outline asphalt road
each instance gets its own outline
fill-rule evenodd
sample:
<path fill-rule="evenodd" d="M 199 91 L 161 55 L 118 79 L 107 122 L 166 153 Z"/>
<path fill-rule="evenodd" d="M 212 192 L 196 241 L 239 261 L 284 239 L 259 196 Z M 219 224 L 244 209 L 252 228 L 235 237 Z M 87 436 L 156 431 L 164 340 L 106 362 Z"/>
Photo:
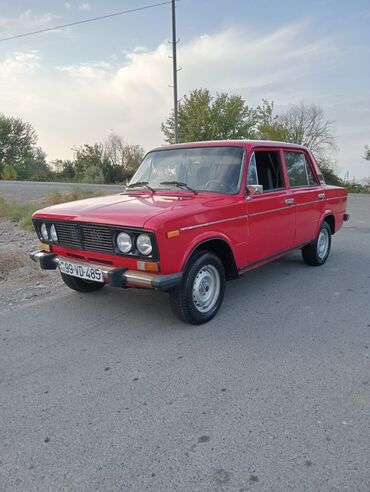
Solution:
<path fill-rule="evenodd" d="M 352 196 L 350 200 L 351 221 L 334 237 L 331 256 L 325 266 L 318 268 L 305 266 L 297 253 L 252 272 L 229 284 L 223 307 L 216 319 L 201 328 L 181 324 L 171 313 L 165 295 L 146 291 L 122 291 L 106 289 L 85 296 L 64 289 L 48 300 L 2 314 L 0 319 L 0 489 L 7 491 L 191 491 L 370 491 L 370 196 Z"/>
<path fill-rule="evenodd" d="M 0 180 L 0 193 L 6 197 L 15 199 L 21 201 L 37 201 L 43 198 L 47 192 L 53 190 L 64 191 L 68 191 L 73 188 L 95 190 L 99 190 L 105 193 L 110 194 L 119 193 L 124 187 L 120 185 L 109 185 L 99 184 L 95 185 L 91 184 L 47 182 L 17 181 L 8 181 Z"/>

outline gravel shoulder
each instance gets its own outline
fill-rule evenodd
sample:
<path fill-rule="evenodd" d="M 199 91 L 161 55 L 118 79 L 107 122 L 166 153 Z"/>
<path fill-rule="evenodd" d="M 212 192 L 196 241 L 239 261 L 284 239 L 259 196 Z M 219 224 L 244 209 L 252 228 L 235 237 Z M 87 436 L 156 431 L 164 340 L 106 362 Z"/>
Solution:
<path fill-rule="evenodd" d="M 54 271 L 42 271 L 29 257 L 29 253 L 37 249 L 37 238 L 35 233 L 23 230 L 14 223 L 1 219 L 0 222 L 0 312 L 6 310 L 11 310 L 27 303 L 43 299 L 48 296 L 54 295 L 62 289 L 64 289 L 64 285 L 59 275 Z"/>

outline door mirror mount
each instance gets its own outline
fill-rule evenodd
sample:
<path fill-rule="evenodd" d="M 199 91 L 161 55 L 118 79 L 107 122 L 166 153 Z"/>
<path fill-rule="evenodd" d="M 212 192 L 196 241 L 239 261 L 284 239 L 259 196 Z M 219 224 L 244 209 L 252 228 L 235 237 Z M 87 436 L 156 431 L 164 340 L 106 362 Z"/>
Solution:
<path fill-rule="evenodd" d="M 246 192 L 248 199 L 251 199 L 254 195 L 263 193 L 263 185 L 248 185 L 246 188 Z"/>

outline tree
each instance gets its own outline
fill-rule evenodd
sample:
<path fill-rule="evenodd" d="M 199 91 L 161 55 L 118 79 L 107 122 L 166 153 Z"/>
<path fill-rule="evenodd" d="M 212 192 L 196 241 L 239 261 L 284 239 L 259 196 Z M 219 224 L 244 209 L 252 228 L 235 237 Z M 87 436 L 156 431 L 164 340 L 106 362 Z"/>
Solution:
<path fill-rule="evenodd" d="M 31 159 L 33 155 L 35 145 L 37 141 L 37 135 L 32 125 L 24 121 L 20 118 L 10 117 L 0 114 L 0 175 L 5 164 L 16 169 L 18 175 L 17 166 L 21 165 L 26 161 Z"/>
<path fill-rule="evenodd" d="M 139 166 L 144 156 L 144 149 L 140 146 L 127 144 L 121 136 L 113 132 L 106 140 L 104 144 L 104 154 L 110 161 L 116 178 L 115 180 L 113 175 L 113 181 L 122 181 L 131 177 Z"/>
<path fill-rule="evenodd" d="M 264 99 L 262 101 L 262 105 L 258 106 L 256 110 L 257 128 L 257 138 L 263 140 L 284 141 L 288 141 L 289 137 L 288 129 L 284 126 L 280 120 L 280 115 L 274 115 L 274 103 Z"/>
<path fill-rule="evenodd" d="M 178 109 L 179 131 L 179 142 L 225 139 L 251 138 L 255 135 L 256 115 L 254 110 L 250 108 L 240 96 L 220 93 L 213 97 L 207 89 L 196 89 L 185 95 L 179 105 Z M 175 139 L 174 124 L 174 115 L 172 111 L 168 119 L 160 126 L 167 142 L 174 143 Z"/>
<path fill-rule="evenodd" d="M 369 146 L 365 146 L 365 150 L 364 159 L 369 160 L 370 162 L 370 148 Z"/>
<path fill-rule="evenodd" d="M 328 150 L 335 148 L 335 138 L 333 132 L 333 123 L 325 118 L 323 110 L 321 107 L 315 104 L 306 104 L 302 102 L 300 104 L 294 105 L 285 113 L 278 118 L 279 123 L 286 129 L 287 135 L 287 141 L 306 146 L 317 156 L 321 155 Z"/>

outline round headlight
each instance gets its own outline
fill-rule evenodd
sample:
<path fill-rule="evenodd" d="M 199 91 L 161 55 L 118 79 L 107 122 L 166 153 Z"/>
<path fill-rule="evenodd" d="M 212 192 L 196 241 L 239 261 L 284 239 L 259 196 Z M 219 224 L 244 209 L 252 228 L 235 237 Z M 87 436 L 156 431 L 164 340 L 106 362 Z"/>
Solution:
<path fill-rule="evenodd" d="M 145 234 L 140 234 L 137 239 L 136 244 L 137 248 L 141 254 L 145 255 L 149 255 L 152 251 L 152 245 L 151 240 L 149 235 Z"/>
<path fill-rule="evenodd" d="M 40 228 L 41 235 L 44 240 L 47 241 L 49 240 L 49 236 L 46 224 L 44 223 L 43 222 Z"/>
<path fill-rule="evenodd" d="M 116 242 L 118 248 L 120 252 L 124 253 L 128 253 L 132 248 L 132 241 L 130 235 L 124 232 L 122 232 L 118 234 Z"/>
<path fill-rule="evenodd" d="M 58 240 L 58 238 L 55 226 L 53 223 L 50 228 L 50 236 L 52 241 L 57 242 Z"/>

